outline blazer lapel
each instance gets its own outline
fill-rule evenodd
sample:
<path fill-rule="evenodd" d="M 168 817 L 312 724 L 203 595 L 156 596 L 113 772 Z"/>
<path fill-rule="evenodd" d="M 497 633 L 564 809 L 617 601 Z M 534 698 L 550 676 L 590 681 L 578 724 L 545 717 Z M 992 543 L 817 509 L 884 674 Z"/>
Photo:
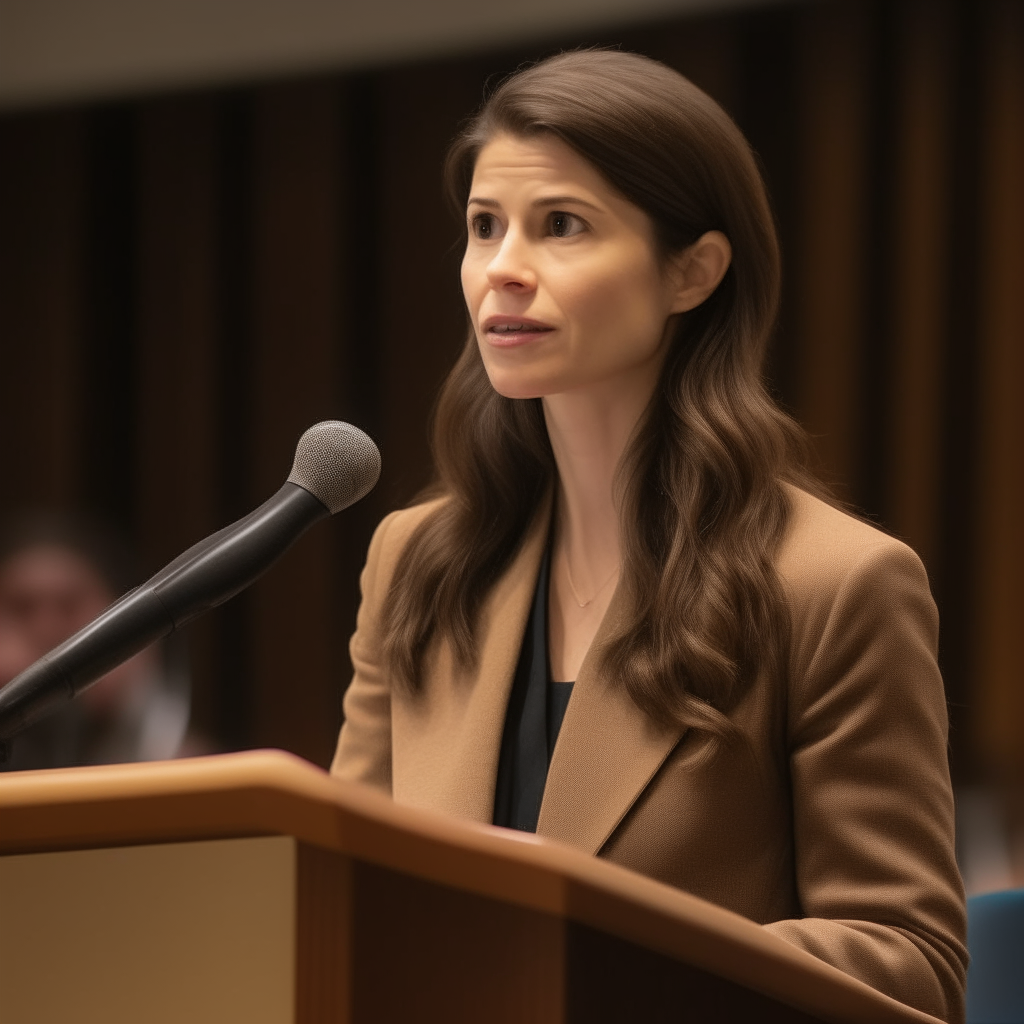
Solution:
<path fill-rule="evenodd" d="M 541 508 L 514 562 L 496 585 L 482 610 L 479 664 L 472 672 L 458 671 L 447 645 L 440 646 L 427 670 L 423 694 L 393 698 L 394 760 L 393 795 L 401 802 L 484 823 L 492 821 L 498 761 L 508 701 L 550 524 L 550 501 Z M 600 649 L 625 614 L 623 594 L 618 589 L 577 678 L 549 769 L 537 831 L 595 855 L 675 747 L 685 730 L 657 725 L 635 706 L 622 687 L 599 671 Z"/>
<path fill-rule="evenodd" d="M 493 589 L 481 611 L 479 662 L 470 672 L 458 670 L 447 644 L 441 646 L 427 670 L 424 691 L 420 698 L 403 698 L 393 706 L 395 797 L 402 802 L 489 824 L 492 820 L 498 761 L 507 705 L 549 529 L 551 502 L 544 502 L 512 564 Z"/>
<path fill-rule="evenodd" d="M 686 731 L 683 727 L 666 727 L 655 723 L 633 703 L 623 687 L 600 671 L 601 652 L 606 639 L 625 616 L 625 601 L 620 587 L 617 591 L 579 672 L 552 757 L 538 823 L 538 833 L 596 855 Z"/>

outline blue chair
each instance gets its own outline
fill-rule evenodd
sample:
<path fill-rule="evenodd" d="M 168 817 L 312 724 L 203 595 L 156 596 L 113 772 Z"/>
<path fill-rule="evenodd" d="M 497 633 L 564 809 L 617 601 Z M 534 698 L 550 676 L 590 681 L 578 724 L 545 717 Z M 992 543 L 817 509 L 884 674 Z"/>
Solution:
<path fill-rule="evenodd" d="M 968 899 L 968 947 L 971 959 L 967 980 L 966 1011 L 967 1024 L 1024 1024 L 1024 888 L 975 896 Z"/>

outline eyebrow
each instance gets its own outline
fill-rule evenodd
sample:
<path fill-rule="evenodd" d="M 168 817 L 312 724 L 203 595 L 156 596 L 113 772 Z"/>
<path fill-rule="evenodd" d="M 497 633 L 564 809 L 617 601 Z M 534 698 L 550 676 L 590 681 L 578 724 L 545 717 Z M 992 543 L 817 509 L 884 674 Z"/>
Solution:
<path fill-rule="evenodd" d="M 530 206 L 539 207 L 547 207 L 568 204 L 580 205 L 598 212 L 602 212 L 600 207 L 577 196 L 568 195 L 548 196 L 542 197 L 532 202 Z M 485 197 L 470 196 L 467 202 L 467 206 L 474 204 L 487 207 L 497 207 L 501 205 L 497 200 Z"/>

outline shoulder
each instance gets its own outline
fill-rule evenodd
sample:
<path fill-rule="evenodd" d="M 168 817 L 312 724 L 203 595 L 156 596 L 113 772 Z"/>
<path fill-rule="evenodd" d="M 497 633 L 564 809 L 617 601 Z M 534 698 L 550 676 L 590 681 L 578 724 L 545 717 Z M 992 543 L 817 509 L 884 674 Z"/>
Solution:
<path fill-rule="evenodd" d="M 370 547 L 376 545 L 387 551 L 402 550 L 418 527 L 447 502 L 447 498 L 442 497 L 413 505 L 390 513 L 382 519 L 375 530 Z"/>
<path fill-rule="evenodd" d="M 857 633 L 887 632 L 898 624 L 914 633 L 930 648 L 937 644 L 938 620 L 925 569 L 917 555 L 905 543 L 797 488 L 786 485 L 791 514 L 776 560 L 777 571 L 790 606 L 796 646 L 813 647 L 826 637 L 852 639 Z"/>
<path fill-rule="evenodd" d="M 785 489 L 790 507 L 789 519 L 776 559 L 777 572 L 793 599 L 834 591 L 852 574 L 880 562 L 895 564 L 927 583 L 924 567 L 912 549 L 900 540 L 796 487 L 786 484 Z"/>
<path fill-rule="evenodd" d="M 366 563 L 366 571 L 373 577 L 383 576 L 390 577 L 409 541 L 418 528 L 449 499 L 442 497 L 391 512 L 376 527 L 369 546 Z"/>

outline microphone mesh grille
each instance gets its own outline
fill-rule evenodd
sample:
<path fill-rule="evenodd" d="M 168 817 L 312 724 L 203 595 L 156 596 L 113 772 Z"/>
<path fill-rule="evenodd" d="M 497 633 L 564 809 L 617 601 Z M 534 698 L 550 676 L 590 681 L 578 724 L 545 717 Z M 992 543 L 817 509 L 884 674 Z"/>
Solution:
<path fill-rule="evenodd" d="M 334 514 L 356 502 L 372 489 L 380 474 L 381 463 L 379 451 L 373 441 L 363 432 L 350 424 L 340 421 L 324 421 L 309 428 L 299 440 L 291 472 L 287 480 L 302 487 L 311 493 Z"/>

